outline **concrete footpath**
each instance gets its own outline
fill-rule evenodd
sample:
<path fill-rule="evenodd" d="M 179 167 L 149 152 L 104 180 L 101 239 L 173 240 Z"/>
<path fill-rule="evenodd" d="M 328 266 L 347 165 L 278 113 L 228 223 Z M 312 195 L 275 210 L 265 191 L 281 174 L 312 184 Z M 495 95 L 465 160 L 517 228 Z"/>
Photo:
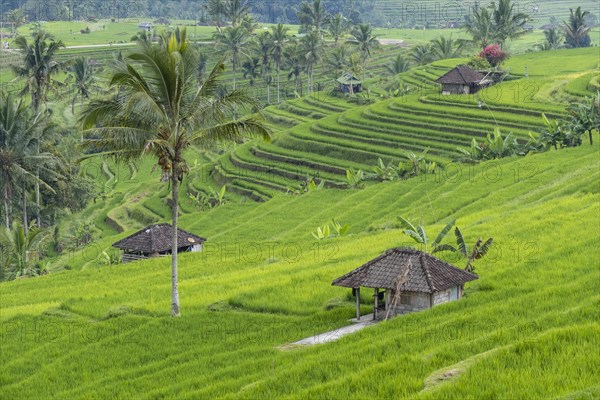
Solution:
<path fill-rule="evenodd" d="M 358 331 L 368 326 L 375 325 L 378 321 L 374 321 L 372 314 L 362 316 L 360 321 L 355 322 L 351 325 L 339 328 L 335 330 L 327 332 L 291 343 L 291 345 L 298 345 L 303 346 L 319 344 L 331 342 L 337 340 L 342 337 Z M 355 319 L 351 321 L 356 321 Z"/>

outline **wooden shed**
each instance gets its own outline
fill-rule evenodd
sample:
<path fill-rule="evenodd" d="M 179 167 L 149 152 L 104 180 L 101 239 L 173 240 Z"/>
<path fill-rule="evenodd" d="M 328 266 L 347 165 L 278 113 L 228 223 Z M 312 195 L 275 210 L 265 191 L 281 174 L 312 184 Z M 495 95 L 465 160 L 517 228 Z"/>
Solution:
<path fill-rule="evenodd" d="M 472 69 L 465 65 L 459 65 L 436 80 L 436 82 L 442 85 L 442 95 L 455 94 L 474 94 L 487 84 L 484 81 L 485 76 L 479 72 Z"/>
<path fill-rule="evenodd" d="M 172 240 L 173 228 L 171 224 L 164 223 L 149 226 L 113 244 L 113 247 L 117 248 L 123 251 L 122 262 L 127 262 L 172 254 Z M 206 239 L 180 229 L 178 229 L 178 253 L 185 252 L 200 252 Z"/>
<path fill-rule="evenodd" d="M 465 283 L 478 279 L 477 275 L 455 267 L 426 253 L 414 249 L 398 248 L 393 248 L 358 268 L 334 280 L 332 285 L 352 288 L 356 298 L 356 317 L 360 320 L 360 287 L 374 288 L 374 308 L 373 319 L 381 319 L 396 315 L 418 311 L 430 308 L 436 305 L 462 298 Z"/>
<path fill-rule="evenodd" d="M 352 94 L 358 93 L 362 91 L 362 83 L 357 77 L 347 72 L 336 80 L 339 86 L 339 90 L 344 93 L 354 93 Z"/>

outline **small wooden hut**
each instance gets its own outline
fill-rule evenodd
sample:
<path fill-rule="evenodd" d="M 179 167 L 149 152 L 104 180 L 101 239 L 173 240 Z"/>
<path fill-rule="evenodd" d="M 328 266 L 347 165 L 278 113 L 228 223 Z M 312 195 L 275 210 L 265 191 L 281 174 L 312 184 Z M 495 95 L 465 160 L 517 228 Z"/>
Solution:
<path fill-rule="evenodd" d="M 356 317 L 360 320 L 360 287 L 374 288 L 374 308 L 373 319 L 381 319 L 386 317 L 418 311 L 430 308 L 436 305 L 459 299 L 463 294 L 464 283 L 478 279 L 477 275 L 455 267 L 426 253 L 414 249 L 398 248 L 393 248 L 358 268 L 334 280 L 332 285 L 352 288 L 356 298 Z"/>
<path fill-rule="evenodd" d="M 485 76 L 479 72 L 472 69 L 465 65 L 459 65 L 436 80 L 436 82 L 442 85 L 442 95 L 457 94 L 474 94 L 487 84 L 484 81 Z"/>
<path fill-rule="evenodd" d="M 339 86 L 339 90 L 344 93 L 358 93 L 362 91 L 362 82 L 356 77 L 348 72 L 347 72 L 336 80 Z"/>
<path fill-rule="evenodd" d="M 122 262 L 128 262 L 171 254 L 172 252 L 172 241 L 173 227 L 169 224 L 164 223 L 149 226 L 113 244 L 113 247 L 117 248 L 123 251 Z M 185 252 L 200 252 L 206 239 L 180 229 L 178 229 L 178 253 Z"/>

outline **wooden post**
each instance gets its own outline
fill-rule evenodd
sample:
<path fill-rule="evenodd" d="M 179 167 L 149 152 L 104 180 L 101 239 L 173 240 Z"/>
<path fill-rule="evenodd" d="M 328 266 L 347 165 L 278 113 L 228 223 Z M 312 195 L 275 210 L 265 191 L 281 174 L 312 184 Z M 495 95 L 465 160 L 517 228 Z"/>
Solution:
<path fill-rule="evenodd" d="M 376 320 L 377 318 L 377 311 L 379 304 L 378 296 L 379 292 L 379 288 L 375 288 L 374 291 L 374 307 L 373 316 L 373 320 Z"/>
<path fill-rule="evenodd" d="M 360 321 L 360 286 L 359 288 L 355 288 L 356 304 L 356 317 L 357 321 Z"/>
<path fill-rule="evenodd" d="M 387 311 L 389 307 L 389 293 L 388 293 L 390 290 L 386 288 L 385 291 L 385 310 Z"/>

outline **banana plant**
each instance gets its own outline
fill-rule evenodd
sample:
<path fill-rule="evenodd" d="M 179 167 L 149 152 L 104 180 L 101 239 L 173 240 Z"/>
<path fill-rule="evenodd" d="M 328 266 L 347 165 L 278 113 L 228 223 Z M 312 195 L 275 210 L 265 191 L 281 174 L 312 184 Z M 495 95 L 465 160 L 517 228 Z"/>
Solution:
<path fill-rule="evenodd" d="M 455 229 L 455 233 L 459 255 L 460 254 L 467 259 L 467 263 L 465 267 L 465 271 L 471 272 L 475 272 L 475 266 L 473 262 L 482 258 L 486 255 L 489 249 L 493 243 L 493 238 L 489 238 L 484 242 L 482 238 L 479 238 L 471 250 L 467 244 L 461 232 L 457 226 Z"/>
<path fill-rule="evenodd" d="M 356 170 L 352 168 L 347 170 L 346 171 L 346 175 L 348 186 L 351 188 L 359 188 L 363 186 L 363 182 L 365 177 L 364 173 L 361 169 L 357 170 Z"/>
<path fill-rule="evenodd" d="M 344 236 L 348 232 L 350 228 L 350 224 L 345 224 L 343 225 L 333 218 L 332 221 L 332 226 L 334 231 L 337 236 Z"/>
<path fill-rule="evenodd" d="M 416 242 L 422 245 L 425 252 L 428 252 L 430 244 L 425 228 L 421 225 L 415 226 L 409 221 L 403 217 L 399 217 L 401 224 L 404 228 L 403 233 L 412 238 Z M 440 231 L 436 238 L 431 244 L 431 254 L 443 251 L 450 251 L 455 252 L 456 250 L 452 245 L 440 243 L 456 223 L 456 220 L 452 220 Z"/>
<path fill-rule="evenodd" d="M 393 181 L 397 176 L 396 168 L 390 163 L 386 166 L 381 158 L 378 158 L 378 164 L 374 167 L 374 171 L 378 179 L 382 181 Z"/>
<path fill-rule="evenodd" d="M 318 240 L 322 240 L 328 238 L 330 235 L 330 228 L 328 224 L 323 227 L 324 228 L 318 227 L 316 232 L 312 232 L 313 237 Z"/>

